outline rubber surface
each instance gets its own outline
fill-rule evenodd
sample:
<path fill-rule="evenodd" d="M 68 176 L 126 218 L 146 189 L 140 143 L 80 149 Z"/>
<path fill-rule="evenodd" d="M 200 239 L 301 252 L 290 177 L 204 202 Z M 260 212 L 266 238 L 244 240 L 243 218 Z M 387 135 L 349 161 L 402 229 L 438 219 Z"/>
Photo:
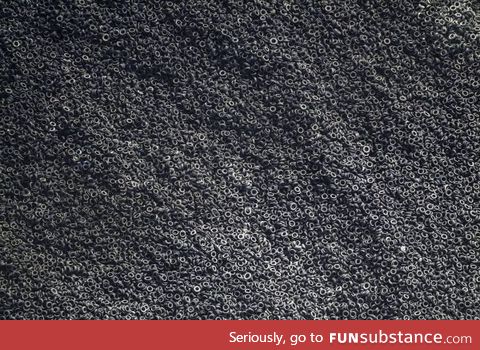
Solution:
<path fill-rule="evenodd" d="M 479 260 L 480 44 L 480 9 L 476 1 L 153 1 L 70 1 L 3 1 L 1 7 L 0 230 L 0 318 L 54 318 L 347 319 L 471 319 L 480 317 Z"/>

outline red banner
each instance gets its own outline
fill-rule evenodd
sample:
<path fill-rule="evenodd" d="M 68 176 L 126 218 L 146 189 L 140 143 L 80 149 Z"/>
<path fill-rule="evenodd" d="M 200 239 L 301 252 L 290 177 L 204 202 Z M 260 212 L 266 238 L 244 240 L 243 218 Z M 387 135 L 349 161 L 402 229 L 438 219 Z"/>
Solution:
<path fill-rule="evenodd" d="M 212 350 L 299 349 L 323 349 L 327 350 L 344 349 L 389 349 L 480 350 L 480 321 L 0 321 L 1 343 L 0 349 L 86 349 L 208 349 Z"/>

